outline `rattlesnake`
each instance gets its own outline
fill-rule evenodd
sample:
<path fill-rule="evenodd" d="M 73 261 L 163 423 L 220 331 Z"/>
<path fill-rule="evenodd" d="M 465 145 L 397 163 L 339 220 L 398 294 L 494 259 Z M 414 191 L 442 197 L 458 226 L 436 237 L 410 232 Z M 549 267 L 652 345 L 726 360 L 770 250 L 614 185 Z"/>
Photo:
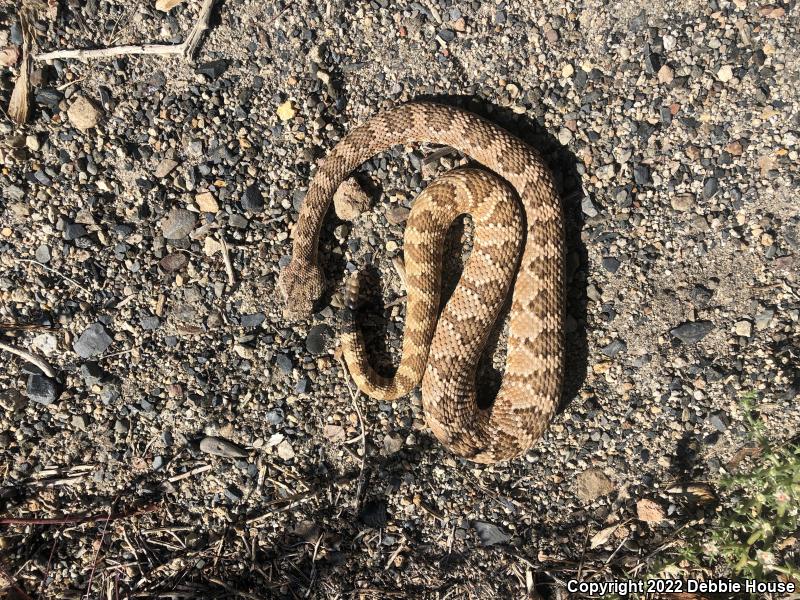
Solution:
<path fill-rule="evenodd" d="M 564 360 L 564 239 L 562 210 L 550 172 L 534 149 L 498 126 L 466 110 L 425 102 L 413 102 L 385 111 L 352 130 L 330 153 L 313 177 L 295 228 L 292 260 L 279 275 L 278 286 L 286 301 L 286 316 L 308 316 L 324 290 L 324 278 L 318 263 L 318 240 L 322 222 L 335 190 L 356 167 L 376 154 L 399 144 L 430 143 L 450 146 L 486 167 L 495 175 L 474 169 L 454 170 L 429 185 L 414 203 L 405 234 L 408 298 L 402 360 L 394 380 L 379 377 L 369 366 L 352 312 L 357 286 L 350 280 L 345 296 L 343 347 L 348 366 L 359 387 L 374 397 L 388 399 L 402 395 L 421 382 L 426 423 L 439 440 L 454 452 L 475 462 L 490 463 L 512 458 L 528 450 L 543 433 L 560 400 Z M 480 410 L 475 401 L 475 368 L 518 265 L 510 312 L 506 367 L 503 380 L 492 407 Z M 441 239 L 453 219 L 462 212 L 471 212 L 475 226 L 474 247 L 457 287 L 441 316 L 437 317 L 441 263 Z"/>

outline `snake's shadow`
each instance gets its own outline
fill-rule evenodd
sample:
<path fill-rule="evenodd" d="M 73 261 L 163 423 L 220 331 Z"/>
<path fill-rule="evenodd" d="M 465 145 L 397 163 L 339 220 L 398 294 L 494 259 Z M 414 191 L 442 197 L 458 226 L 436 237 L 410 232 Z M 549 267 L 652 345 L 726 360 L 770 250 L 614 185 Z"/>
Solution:
<path fill-rule="evenodd" d="M 587 250 L 581 239 L 581 231 L 584 224 L 581 203 L 584 194 L 577 157 L 541 125 L 527 116 L 514 113 L 511 109 L 497 106 L 481 98 L 472 96 L 452 96 L 428 95 L 415 98 L 465 108 L 501 126 L 539 151 L 552 171 L 555 179 L 565 216 L 566 258 L 566 316 L 565 380 L 558 412 L 562 412 L 580 390 L 586 377 L 588 364 L 588 349 L 586 328 L 588 255 Z M 501 339 L 501 327 L 496 325 L 478 371 L 478 403 L 484 407 L 495 396 L 503 375 L 491 367 L 491 359 Z M 497 322 L 503 323 L 511 306 L 509 301 Z"/>

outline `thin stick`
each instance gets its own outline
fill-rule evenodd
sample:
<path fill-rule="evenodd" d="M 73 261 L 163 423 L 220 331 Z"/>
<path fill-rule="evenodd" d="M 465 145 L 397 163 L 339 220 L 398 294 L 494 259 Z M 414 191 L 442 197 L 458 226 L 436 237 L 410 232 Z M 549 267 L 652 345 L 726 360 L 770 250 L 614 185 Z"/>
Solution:
<path fill-rule="evenodd" d="M 194 476 L 194 475 L 202 473 L 211 469 L 213 465 L 207 464 L 200 466 L 195 468 L 187 472 L 170 477 L 167 481 L 172 483 Z"/>
<path fill-rule="evenodd" d="M 362 453 L 355 502 L 355 510 L 359 509 L 364 480 L 364 476 L 367 452 L 366 443 L 366 437 L 363 416 L 358 401 L 361 393 L 358 389 L 355 395 L 349 385 L 349 381 L 346 381 L 346 386 L 351 398 L 351 402 L 354 407 L 358 417 L 360 432 Z M 340 360 L 340 365 L 344 373 L 349 377 L 347 370 L 343 361 Z"/>
<path fill-rule="evenodd" d="M 127 45 L 93 49 L 81 49 L 59 50 L 34 55 L 34 60 L 43 61 L 57 59 L 76 59 L 83 60 L 105 58 L 126 55 L 178 55 L 191 59 L 205 32 L 209 27 L 210 16 L 215 0 L 204 0 L 196 22 L 184 41 L 179 44 L 149 44 Z"/>
<path fill-rule="evenodd" d="M 56 372 L 43 358 L 18 347 L 0 341 L 0 350 L 2 350 L 18 356 L 37 367 L 49 378 L 54 378 L 58 375 Z"/>
<path fill-rule="evenodd" d="M 317 496 L 328 487 L 301 493 L 274 501 L 281 504 L 288 501 L 287 505 L 271 508 L 257 516 L 247 519 L 246 523 L 249 525 L 255 524 L 265 519 L 274 513 L 287 511 Z"/>
<path fill-rule="evenodd" d="M 93 580 L 99 558 L 99 554 L 105 539 L 108 526 L 112 516 L 112 508 L 110 507 L 102 530 L 100 542 L 97 547 L 94 555 L 86 592 L 86 600 L 90 600 Z"/>
<path fill-rule="evenodd" d="M 91 291 L 83 286 L 79 283 L 73 279 L 35 260 L 29 259 L 20 258 L 16 260 L 21 262 L 33 264 L 38 266 L 47 271 L 59 276 L 63 279 L 71 283 L 86 293 L 91 295 Z"/>
<path fill-rule="evenodd" d="M 219 235 L 219 239 L 221 246 L 223 259 L 228 279 L 229 285 L 233 286 L 236 282 L 235 278 L 235 274 L 229 252 L 227 243 L 222 235 Z"/>
<path fill-rule="evenodd" d="M 53 518 L 0 518 L 0 525 L 53 525 L 80 524 L 108 519 L 110 521 L 136 516 L 158 511 L 160 506 L 154 505 L 150 505 L 142 508 L 126 512 L 112 514 L 106 513 L 80 516 L 75 515 Z"/>

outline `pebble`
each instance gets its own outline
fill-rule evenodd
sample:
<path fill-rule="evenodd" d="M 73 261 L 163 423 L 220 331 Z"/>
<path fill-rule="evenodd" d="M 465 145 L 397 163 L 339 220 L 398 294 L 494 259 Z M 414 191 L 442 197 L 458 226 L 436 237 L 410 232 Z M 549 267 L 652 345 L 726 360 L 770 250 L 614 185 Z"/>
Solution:
<path fill-rule="evenodd" d="M 670 330 L 670 334 L 674 337 L 680 340 L 685 344 L 694 344 L 701 340 L 713 330 L 713 323 L 709 321 L 695 321 L 691 322 L 686 322 Z"/>
<path fill-rule="evenodd" d="M 663 522 L 666 518 L 666 513 L 659 503 L 650 499 L 640 499 L 636 505 L 637 515 L 640 521 L 650 524 L 657 524 Z"/>
<path fill-rule="evenodd" d="M 30 374 L 28 377 L 26 391 L 29 399 L 37 403 L 44 405 L 50 405 L 55 402 L 58 396 L 58 389 L 55 381 L 40 374 Z"/>
<path fill-rule="evenodd" d="M 258 213 L 264 211 L 264 200 L 257 183 L 253 183 L 246 188 L 241 198 L 241 204 L 243 209 L 254 213 Z"/>
<path fill-rule="evenodd" d="M 323 324 L 319 324 L 312 327 L 309 331 L 306 338 L 306 349 L 312 354 L 317 355 L 324 354 L 328 340 L 332 338 L 334 334 L 332 329 L 328 326 Z"/>
<path fill-rule="evenodd" d="M 90 358 L 102 354 L 111 345 L 113 341 L 106 331 L 104 326 L 101 323 L 97 322 L 87 327 L 73 344 L 74 351 L 82 358 Z"/>
<path fill-rule="evenodd" d="M 49 263 L 51 259 L 50 248 L 45 244 L 41 244 L 36 250 L 34 255 L 36 260 L 41 263 L 45 264 Z"/>
<path fill-rule="evenodd" d="M 96 362 L 87 362 L 81 364 L 80 371 L 85 384 L 89 387 L 91 387 L 101 382 L 106 375 Z"/>
<path fill-rule="evenodd" d="M 590 218 L 595 217 L 599 214 L 597 209 L 589 196 L 583 196 L 581 203 L 581 207 L 583 214 Z"/>
<path fill-rule="evenodd" d="M 292 120 L 296 115 L 296 110 L 293 105 L 292 101 L 287 101 L 278 106 L 276 113 L 280 120 L 286 122 Z"/>
<path fill-rule="evenodd" d="M 277 447 L 277 453 L 280 458 L 287 461 L 295 458 L 295 452 L 291 444 L 288 440 L 283 440 Z"/>
<path fill-rule="evenodd" d="M 703 196 L 707 199 L 713 197 L 717 193 L 719 186 L 718 180 L 714 177 L 710 177 L 705 180 L 703 188 Z"/>
<path fill-rule="evenodd" d="M 159 261 L 159 265 L 163 271 L 170 273 L 179 271 L 185 268 L 189 261 L 188 256 L 181 252 L 174 252 L 166 256 Z"/>
<path fill-rule="evenodd" d="M 258 327 L 265 321 L 266 317 L 264 313 L 260 313 L 245 314 L 241 315 L 240 322 L 241 326 L 247 328 L 254 328 Z"/>
<path fill-rule="evenodd" d="M 197 219 L 195 214 L 185 209 L 173 208 L 166 217 L 162 220 L 161 225 L 162 232 L 165 239 L 176 240 L 183 239 L 194 229 Z"/>
<path fill-rule="evenodd" d="M 68 108 L 67 115 L 71 124 L 76 128 L 82 131 L 86 131 L 93 128 L 98 124 L 101 113 L 92 101 L 83 96 L 78 96 Z"/>
<path fill-rule="evenodd" d="M 212 436 L 207 436 L 202 439 L 199 444 L 199 448 L 202 452 L 213 455 L 229 458 L 246 458 L 249 453 L 239 446 L 223 438 Z"/>
<path fill-rule="evenodd" d="M 76 223 L 67 223 L 64 228 L 62 235 L 63 239 L 67 241 L 73 241 L 86 235 L 87 231 L 84 225 Z"/>
<path fill-rule="evenodd" d="M 355 179 L 351 177 L 343 182 L 336 191 L 333 198 L 336 215 L 342 220 L 353 221 L 363 212 L 368 210 L 371 205 L 371 200 L 369 196 Z"/>
<path fill-rule="evenodd" d="M 602 497 L 610 494 L 616 489 L 614 484 L 608 476 L 599 468 L 589 468 L 580 473 L 577 477 L 576 484 L 576 493 L 579 500 L 584 503 L 590 503 Z"/>
<path fill-rule="evenodd" d="M 671 205 L 673 209 L 682 212 L 687 212 L 693 209 L 695 205 L 695 197 L 691 194 L 686 193 L 684 194 L 678 194 L 671 197 Z"/>
<path fill-rule="evenodd" d="M 610 343 L 602 349 L 602 353 L 612 358 L 616 357 L 622 351 L 626 350 L 627 346 L 624 341 L 619 339 L 615 339 Z"/>
<path fill-rule="evenodd" d="M 195 203 L 202 212 L 215 213 L 219 212 L 219 205 L 211 192 L 208 191 L 199 193 L 195 197 Z"/>
<path fill-rule="evenodd" d="M 392 455 L 398 452 L 402 449 L 404 445 L 404 441 L 403 437 L 397 434 L 386 434 L 383 439 L 383 443 L 384 449 L 386 455 Z"/>
<path fill-rule="evenodd" d="M 734 330 L 736 335 L 749 338 L 752 334 L 752 322 L 748 320 L 739 320 L 735 325 Z"/>
<path fill-rule="evenodd" d="M 160 179 L 165 177 L 169 174 L 178 166 L 178 162 L 174 160 L 170 159 L 163 159 L 157 166 L 154 173 L 155 177 Z"/>
<path fill-rule="evenodd" d="M 387 221 L 391 224 L 398 225 L 406 222 L 410 213 L 410 209 L 402 206 L 393 206 L 386 214 Z"/>
<path fill-rule="evenodd" d="M 511 536 L 497 526 L 491 523 L 480 521 L 473 521 L 472 526 L 475 530 L 481 545 L 486 546 L 491 546 L 508 542 L 511 538 Z"/>
<path fill-rule="evenodd" d="M 229 65 L 229 61 L 222 59 L 218 60 L 215 60 L 202 63 L 197 67 L 197 73 L 201 74 L 211 79 L 217 79 L 226 71 Z"/>
<path fill-rule="evenodd" d="M 89 423 L 89 419 L 84 415 L 74 415 L 71 420 L 72 427 L 80 430 L 84 430 L 88 427 Z"/>
<path fill-rule="evenodd" d="M 721 433 L 725 432 L 728 427 L 728 419 L 727 414 L 721 411 L 713 412 L 709 417 L 709 422 L 715 430 Z"/>
<path fill-rule="evenodd" d="M 617 272 L 621 264 L 617 258 L 613 257 L 603 257 L 601 262 L 603 267 L 609 272 L 613 274 Z"/>
<path fill-rule="evenodd" d="M 284 354 L 278 354 L 275 359 L 275 362 L 279 369 L 285 374 L 290 374 L 293 369 L 293 365 L 292 361 L 290 357 Z"/>
<path fill-rule="evenodd" d="M 724 65 L 718 70 L 717 75 L 719 81 L 725 83 L 730 81 L 733 77 L 733 71 L 731 65 Z"/>
<path fill-rule="evenodd" d="M 672 82 L 674 78 L 674 72 L 672 68 L 664 63 L 658 71 L 657 76 L 659 82 L 663 84 L 668 84 Z"/>

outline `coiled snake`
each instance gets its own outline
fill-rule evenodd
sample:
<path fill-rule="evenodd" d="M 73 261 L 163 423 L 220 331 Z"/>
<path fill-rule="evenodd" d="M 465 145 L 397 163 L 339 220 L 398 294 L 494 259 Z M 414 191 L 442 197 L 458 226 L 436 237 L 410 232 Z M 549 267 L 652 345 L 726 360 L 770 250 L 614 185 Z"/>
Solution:
<path fill-rule="evenodd" d="M 347 365 L 359 388 L 373 398 L 390 399 L 406 394 L 422 381 L 422 396 L 426 422 L 438 439 L 454 452 L 475 462 L 491 463 L 512 458 L 526 452 L 543 433 L 560 400 L 564 364 L 564 241 L 562 208 L 551 175 L 537 151 L 498 126 L 464 109 L 417 101 L 380 113 L 352 131 L 335 146 L 313 177 L 294 231 L 293 256 L 278 278 L 278 286 L 286 300 L 286 315 L 308 316 L 324 290 L 324 278 L 318 263 L 318 240 L 322 222 L 336 189 L 357 166 L 376 154 L 399 144 L 430 143 L 452 146 L 490 171 L 469 168 L 451 171 L 430 184 L 414 202 L 404 235 L 408 301 L 401 362 L 393 379 L 380 376 L 369 366 L 353 312 L 357 286 L 351 278 L 345 296 L 347 306 L 342 312 L 344 328 L 342 344 Z M 476 366 L 515 274 L 508 335 L 506 367 L 500 389 L 490 409 L 480 409 L 475 402 Z M 471 215 L 475 226 L 474 245 L 457 286 L 441 315 L 437 315 L 439 304 L 443 238 L 452 221 L 463 212 Z"/>

